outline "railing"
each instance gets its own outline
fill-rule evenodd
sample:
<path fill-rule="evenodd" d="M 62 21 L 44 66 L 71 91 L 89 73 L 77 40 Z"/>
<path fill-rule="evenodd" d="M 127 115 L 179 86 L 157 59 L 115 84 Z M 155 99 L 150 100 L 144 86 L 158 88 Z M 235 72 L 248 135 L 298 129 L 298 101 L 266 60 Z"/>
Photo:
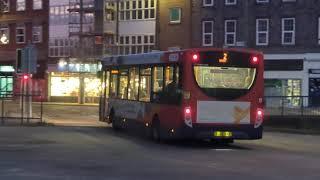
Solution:
<path fill-rule="evenodd" d="M 265 99 L 265 115 L 268 116 L 309 116 L 307 117 L 314 116 L 319 116 L 320 118 L 320 97 L 300 96 L 266 96 Z"/>
<path fill-rule="evenodd" d="M 38 93 L 33 93 L 31 94 L 15 94 L 14 93 L 13 98 L 7 99 L 9 98 L 0 98 L 0 120 L 1 124 L 0 125 L 15 125 L 20 124 L 22 125 L 27 124 L 42 123 L 43 121 L 43 97 Z M 35 99 L 36 99 L 40 101 L 41 102 L 33 102 L 30 100 Z"/>

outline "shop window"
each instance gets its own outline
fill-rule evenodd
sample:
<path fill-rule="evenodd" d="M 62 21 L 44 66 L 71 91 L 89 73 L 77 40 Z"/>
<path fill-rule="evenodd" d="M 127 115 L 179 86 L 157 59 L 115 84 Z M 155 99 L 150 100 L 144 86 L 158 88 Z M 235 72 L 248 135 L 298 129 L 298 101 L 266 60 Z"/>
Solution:
<path fill-rule="evenodd" d="M 113 70 L 111 71 L 110 88 L 110 96 L 111 98 L 115 98 L 117 97 L 118 83 L 118 72 L 119 74 L 118 70 Z"/>
<path fill-rule="evenodd" d="M 297 79 L 268 79 L 266 80 L 265 81 L 265 96 L 267 96 L 267 106 L 282 105 L 282 104 L 289 107 L 294 107 L 302 105 L 300 104 L 302 100 L 301 95 L 301 80 Z M 279 97 L 277 98 L 272 98 L 272 96 Z"/>
<path fill-rule="evenodd" d="M 77 97 L 79 96 L 79 88 L 80 82 L 79 77 L 51 77 L 51 96 L 57 96 L 64 97 L 68 96 Z"/>
<path fill-rule="evenodd" d="M 140 74 L 140 80 L 139 97 L 139 101 L 148 102 L 150 102 L 151 88 L 151 68 L 143 68 L 145 69 L 141 69 Z"/>
<path fill-rule="evenodd" d="M 138 100 L 138 96 L 139 82 L 139 68 L 135 67 L 129 69 L 129 76 L 130 78 L 129 82 L 128 97 L 129 100 Z"/>
<path fill-rule="evenodd" d="M 126 69 L 122 70 L 120 70 L 119 86 L 118 98 L 119 97 L 121 99 L 127 99 L 128 97 L 128 70 Z"/>

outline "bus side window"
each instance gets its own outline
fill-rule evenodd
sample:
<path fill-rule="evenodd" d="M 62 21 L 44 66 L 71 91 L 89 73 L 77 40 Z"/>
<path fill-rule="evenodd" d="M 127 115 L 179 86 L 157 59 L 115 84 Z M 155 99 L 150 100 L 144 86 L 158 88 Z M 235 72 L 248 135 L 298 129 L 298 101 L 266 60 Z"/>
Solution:
<path fill-rule="evenodd" d="M 138 100 L 139 83 L 139 69 L 138 67 L 134 67 L 129 69 L 129 82 L 128 95 L 128 99 L 131 100 Z"/>
<path fill-rule="evenodd" d="M 119 89 L 118 96 L 120 99 L 127 99 L 128 91 L 128 69 L 123 69 L 121 70 L 120 71 L 119 85 Z"/>
<path fill-rule="evenodd" d="M 110 71 L 106 71 L 105 74 L 106 72 L 105 77 L 104 85 L 105 91 L 105 97 L 108 98 L 109 98 L 110 86 Z"/>
<path fill-rule="evenodd" d="M 165 67 L 165 86 L 166 86 L 171 83 L 173 82 L 174 78 L 174 66 L 169 66 Z"/>
<path fill-rule="evenodd" d="M 139 97 L 139 101 L 148 102 L 150 102 L 151 90 L 151 68 L 142 68 L 140 71 L 140 80 Z"/>
<path fill-rule="evenodd" d="M 163 79 L 164 81 L 163 74 L 163 67 L 154 67 L 153 76 L 153 92 L 157 93 L 163 91 Z"/>
<path fill-rule="evenodd" d="M 110 88 L 110 96 L 111 98 L 115 98 L 117 97 L 118 83 L 118 72 L 119 74 L 118 70 L 113 70 L 111 71 Z"/>

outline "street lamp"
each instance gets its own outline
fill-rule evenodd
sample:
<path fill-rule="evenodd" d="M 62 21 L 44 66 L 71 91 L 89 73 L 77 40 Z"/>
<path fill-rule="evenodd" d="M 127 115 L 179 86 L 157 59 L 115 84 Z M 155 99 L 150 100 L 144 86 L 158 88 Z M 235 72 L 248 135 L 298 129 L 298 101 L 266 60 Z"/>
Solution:
<path fill-rule="evenodd" d="M 2 34 L 1 38 L 0 39 L 1 44 L 8 44 L 9 43 L 9 39 L 7 38 L 6 34 Z"/>

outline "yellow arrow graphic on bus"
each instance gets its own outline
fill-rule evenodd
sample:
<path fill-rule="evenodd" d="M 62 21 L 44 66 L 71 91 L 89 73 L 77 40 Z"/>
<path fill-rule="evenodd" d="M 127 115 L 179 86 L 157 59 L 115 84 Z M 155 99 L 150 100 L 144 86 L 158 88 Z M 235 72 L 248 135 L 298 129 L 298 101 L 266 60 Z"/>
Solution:
<path fill-rule="evenodd" d="M 234 106 L 234 111 L 233 116 L 235 121 L 234 122 L 235 124 L 239 124 L 241 120 L 242 120 L 248 115 L 250 111 L 250 107 L 246 109 L 243 109 L 237 106 L 235 108 Z"/>

